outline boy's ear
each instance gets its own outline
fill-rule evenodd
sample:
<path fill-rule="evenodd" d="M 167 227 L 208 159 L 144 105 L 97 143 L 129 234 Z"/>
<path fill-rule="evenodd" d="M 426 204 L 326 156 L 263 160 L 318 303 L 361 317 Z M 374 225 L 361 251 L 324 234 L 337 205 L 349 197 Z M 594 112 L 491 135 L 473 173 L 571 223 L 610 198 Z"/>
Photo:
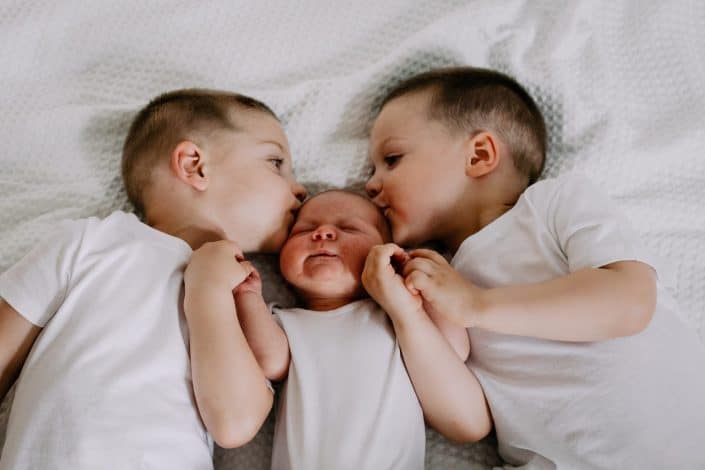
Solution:
<path fill-rule="evenodd" d="M 175 146 L 171 154 L 170 167 L 178 179 L 199 191 L 206 191 L 209 181 L 205 168 L 205 161 L 201 149 L 194 143 L 190 141 L 182 141 Z"/>
<path fill-rule="evenodd" d="M 469 139 L 466 150 L 467 154 L 465 168 L 466 175 L 476 178 L 489 174 L 498 166 L 500 158 L 499 151 L 498 142 L 495 136 L 491 132 L 482 131 Z"/>

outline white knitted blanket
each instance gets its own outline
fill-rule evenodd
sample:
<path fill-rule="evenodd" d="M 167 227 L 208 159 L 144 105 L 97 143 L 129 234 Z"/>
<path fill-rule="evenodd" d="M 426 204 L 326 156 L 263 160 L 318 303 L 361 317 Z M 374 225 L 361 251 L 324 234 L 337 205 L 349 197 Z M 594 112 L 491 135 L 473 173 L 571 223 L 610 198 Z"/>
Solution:
<path fill-rule="evenodd" d="M 550 145 L 546 177 L 577 168 L 598 182 L 625 211 L 650 248 L 663 257 L 670 269 L 664 278 L 700 337 L 705 340 L 705 148 L 705 3 L 697 0 L 662 2 L 636 0 L 598 1 L 483 0 L 451 1 L 359 0 L 353 3 L 307 0 L 293 2 L 212 0 L 208 2 L 123 0 L 119 2 L 95 1 L 3 0 L 0 10 L 0 140 L 5 148 L 0 157 L 0 272 L 16 261 L 60 219 L 102 215 L 127 207 L 119 176 L 119 151 L 131 117 L 150 97 L 170 89 L 193 86 L 236 90 L 266 101 L 283 118 L 290 140 L 298 178 L 314 192 L 324 186 L 361 186 L 369 169 L 366 159 L 366 136 L 372 109 L 389 86 L 408 75 L 433 67 L 461 64 L 492 67 L 513 75 L 535 95 L 549 125 Z M 429 431 L 427 468 L 486 468 L 500 464 L 490 440 L 472 446 L 455 446 Z M 240 450 L 215 453 L 218 470 L 268 468 L 272 429 L 271 419 L 254 442 Z M 288 298 L 274 271 L 272 260 L 262 260 L 269 300 Z M 0 413 L 0 441 L 4 440 L 6 401 Z"/>

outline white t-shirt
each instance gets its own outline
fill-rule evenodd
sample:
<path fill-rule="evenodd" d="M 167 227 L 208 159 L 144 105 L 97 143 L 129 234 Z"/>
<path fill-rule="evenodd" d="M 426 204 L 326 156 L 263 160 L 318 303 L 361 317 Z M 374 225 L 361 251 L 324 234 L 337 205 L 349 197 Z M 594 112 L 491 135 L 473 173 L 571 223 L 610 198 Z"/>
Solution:
<path fill-rule="evenodd" d="M 38 247 L 0 277 L 0 295 L 29 321 L 43 328 L 28 357 L 20 376 L 10 415 L 6 440 L 0 462 L 1 470 L 32 469 L 120 469 L 212 469 L 212 444 L 199 417 L 192 390 L 187 330 L 182 308 L 182 273 L 192 251 L 186 242 L 149 227 L 130 214 L 116 212 L 103 220 L 92 218 L 72 222 Z"/>
<path fill-rule="evenodd" d="M 286 332 L 291 353 L 291 362 L 276 420 L 272 466 L 276 470 L 292 469 L 297 470 L 385 470 L 389 469 L 410 470 L 423 468 L 425 452 L 425 433 L 423 413 L 402 360 L 392 327 L 384 311 L 373 301 L 366 299 L 351 303 L 334 310 L 323 312 L 300 309 L 274 309 L 278 321 Z"/>
<path fill-rule="evenodd" d="M 593 343 L 562 342 L 499 334 L 479 329 L 470 329 L 471 355 L 467 364 L 482 384 L 494 419 L 501 455 L 510 463 L 532 469 L 626 469 L 705 468 L 705 349 L 693 331 L 687 328 L 675 311 L 673 299 L 659 286 L 657 309 L 649 326 L 640 335 Z M 588 267 L 599 267 L 621 260 L 640 260 L 654 266 L 622 216 L 614 210 L 613 203 L 596 188 L 580 177 L 567 176 L 537 183 L 528 188 L 512 209 L 483 229 L 465 240 L 452 260 L 452 265 L 469 280 L 483 287 L 497 287 L 546 281 Z"/>

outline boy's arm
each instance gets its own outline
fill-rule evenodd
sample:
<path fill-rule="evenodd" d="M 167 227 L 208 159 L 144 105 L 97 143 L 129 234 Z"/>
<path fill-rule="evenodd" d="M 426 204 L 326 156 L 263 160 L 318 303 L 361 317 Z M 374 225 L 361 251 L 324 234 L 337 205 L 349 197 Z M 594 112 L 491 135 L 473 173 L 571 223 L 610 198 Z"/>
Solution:
<path fill-rule="evenodd" d="M 255 436 L 271 409 L 273 398 L 263 374 L 246 340 L 236 316 L 232 289 L 245 279 L 250 273 L 235 259 L 243 257 L 240 251 L 233 242 L 222 241 L 206 244 L 194 253 L 185 273 L 185 288 L 184 310 L 189 329 L 191 365 L 194 392 L 199 411 L 206 427 L 220 447 L 237 447 L 245 444 Z"/>
<path fill-rule="evenodd" d="M 268 380 L 277 381 L 284 379 L 288 372 L 290 355 L 287 337 L 279 324 L 275 321 L 274 316 L 266 305 L 261 293 L 261 282 L 258 272 L 248 262 L 244 262 L 251 270 L 250 277 L 236 288 L 234 296 L 238 318 L 244 334 L 255 357 Z"/>
<path fill-rule="evenodd" d="M 372 297 L 385 309 L 392 320 L 405 365 L 428 423 L 449 439 L 466 442 L 478 441 L 487 435 L 492 427 L 492 420 L 484 394 L 477 379 L 468 369 L 457 353 L 423 309 L 421 297 L 407 290 L 401 277 L 393 269 L 391 259 L 398 256 L 403 258 L 403 251 L 396 245 L 388 244 L 374 247 L 367 259 L 363 279 L 365 287 Z"/>
<path fill-rule="evenodd" d="M 60 307 L 70 287 L 70 279 L 76 264 L 80 258 L 79 252 L 88 227 L 91 222 L 86 219 L 59 224 L 56 230 L 37 244 L 16 264 L 0 275 L 0 388 L 0 400 L 4 397 L 19 375 L 27 357 L 38 335 Z"/>
<path fill-rule="evenodd" d="M 470 350 L 470 343 L 468 334 L 466 328 L 450 320 L 443 315 L 436 312 L 430 308 L 430 305 L 424 305 L 424 309 L 435 326 L 442 335 L 448 342 L 459 357 L 461 361 L 465 362 L 469 356 Z M 414 294 L 420 294 L 417 292 L 411 292 Z"/>
<path fill-rule="evenodd" d="M 535 284 L 483 289 L 462 278 L 441 255 L 430 250 L 415 250 L 410 253 L 413 259 L 404 266 L 407 287 L 420 291 L 424 299 L 434 310 L 463 326 L 481 328 L 502 333 L 565 341 L 595 341 L 636 334 L 644 329 L 650 321 L 656 307 L 656 277 L 651 267 L 638 261 L 622 261 L 609 264 L 601 268 L 586 268 L 552 280 Z"/>
<path fill-rule="evenodd" d="M 17 311 L 4 300 L 0 299 L 0 402 L 3 399 L 17 378 L 35 340 L 42 328 L 33 324 L 20 315 Z"/>

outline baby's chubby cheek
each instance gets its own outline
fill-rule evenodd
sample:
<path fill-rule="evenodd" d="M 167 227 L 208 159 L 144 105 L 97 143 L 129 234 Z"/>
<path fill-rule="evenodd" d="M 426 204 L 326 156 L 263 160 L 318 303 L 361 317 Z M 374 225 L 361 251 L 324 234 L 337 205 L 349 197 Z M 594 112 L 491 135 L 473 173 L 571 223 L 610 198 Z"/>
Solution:
<path fill-rule="evenodd" d="M 289 238 L 284 243 L 281 249 L 279 258 L 280 264 L 280 271 L 283 277 L 290 283 L 294 283 L 296 279 L 296 273 L 300 271 L 303 258 L 303 255 L 300 248 L 294 239 Z"/>

